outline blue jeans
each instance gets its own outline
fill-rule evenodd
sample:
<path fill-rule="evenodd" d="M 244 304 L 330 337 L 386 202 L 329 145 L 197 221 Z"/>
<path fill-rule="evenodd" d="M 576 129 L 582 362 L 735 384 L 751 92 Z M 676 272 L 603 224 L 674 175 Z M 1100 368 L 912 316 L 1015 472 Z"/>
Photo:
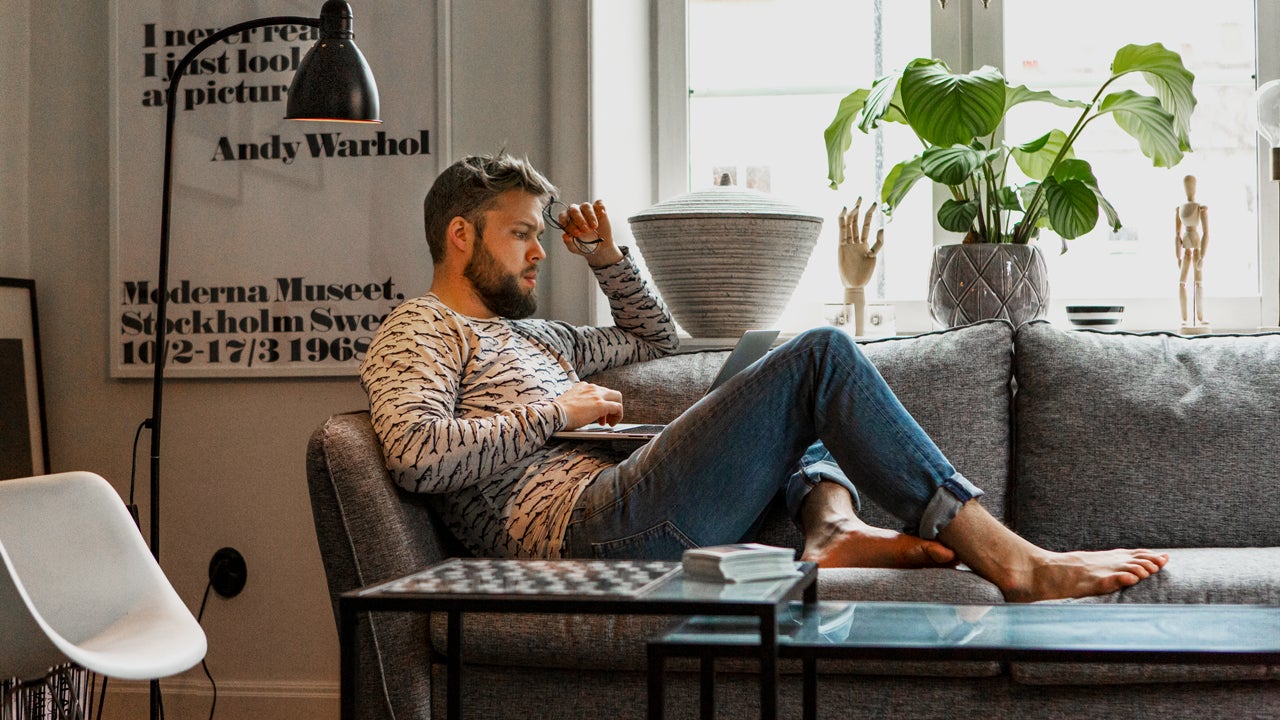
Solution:
<path fill-rule="evenodd" d="M 564 541 L 564 557 L 678 559 L 685 548 L 739 542 L 779 492 L 784 492 L 794 519 L 811 486 L 822 480 L 839 482 L 858 500 L 858 492 L 845 474 L 855 477 L 860 490 L 903 521 L 911 533 L 933 539 L 965 502 L 983 493 L 956 471 L 898 400 L 872 364 L 845 333 L 828 327 L 805 332 L 774 350 L 686 411 L 660 434 L 617 465 L 600 473 L 586 488 L 574 508 Z"/>

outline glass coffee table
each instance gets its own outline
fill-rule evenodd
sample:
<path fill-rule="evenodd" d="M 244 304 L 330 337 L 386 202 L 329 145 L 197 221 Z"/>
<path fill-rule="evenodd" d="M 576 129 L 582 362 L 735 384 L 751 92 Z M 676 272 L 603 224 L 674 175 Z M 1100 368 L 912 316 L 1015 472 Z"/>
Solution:
<path fill-rule="evenodd" d="M 777 656 L 802 660 L 804 718 L 817 718 L 817 662 L 822 659 L 866 659 L 926 661 L 1075 662 L 1238 664 L 1280 664 L 1280 606 L 1064 603 L 989 605 L 871 602 L 841 603 L 824 602 L 807 605 L 792 604 L 778 619 Z M 702 658 L 702 718 L 714 717 L 714 662 L 717 657 L 745 655 L 753 651 L 761 636 L 755 619 L 700 616 L 688 619 L 649 646 L 650 665 L 660 667 L 672 655 Z M 661 703 L 662 679 L 659 670 L 657 698 Z"/>
<path fill-rule="evenodd" d="M 726 584 L 700 582 L 685 578 L 678 562 L 610 560 L 514 560 L 455 558 L 407 576 L 340 595 L 341 717 L 347 720 L 355 717 L 355 681 L 358 676 L 355 628 L 363 613 L 384 611 L 443 612 L 447 614 L 446 677 L 447 719 L 461 717 L 463 613 L 468 612 L 503 613 L 558 613 L 704 616 L 738 616 L 752 619 L 755 629 L 754 655 L 760 660 L 763 717 L 776 718 L 778 637 L 774 631 L 782 615 L 792 611 L 791 601 L 804 600 L 796 608 L 816 603 L 817 566 L 813 563 L 796 563 L 796 575 L 785 579 Z M 656 692 L 650 664 L 650 699 Z"/>

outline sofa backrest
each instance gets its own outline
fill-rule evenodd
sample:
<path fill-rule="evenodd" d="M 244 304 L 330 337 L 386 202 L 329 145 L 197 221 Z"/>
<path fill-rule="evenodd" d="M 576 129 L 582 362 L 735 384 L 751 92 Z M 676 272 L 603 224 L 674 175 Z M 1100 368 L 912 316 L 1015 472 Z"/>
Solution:
<path fill-rule="evenodd" d="M 1015 335 L 1017 482 L 1011 508 L 1013 522 L 1023 536 L 1050 549 L 1124 547 L 1217 547 L 1280 546 L 1280 495 L 1275 481 L 1280 454 L 1280 335 L 1182 337 L 1166 333 L 1131 334 L 1067 330 L 1039 321 L 1021 327 Z"/>
<path fill-rule="evenodd" d="M 1013 329 L 1005 320 L 988 322 L 906 338 L 892 338 L 859 343 L 901 401 L 959 471 L 987 492 L 982 502 L 994 516 L 1004 518 L 1011 463 L 1011 388 Z M 702 396 L 726 356 L 728 351 L 685 353 L 611 370 L 588 378 L 593 382 L 622 391 L 628 422 L 668 422 Z M 755 539 L 794 547 L 800 536 L 783 517 L 771 516 Z M 863 498 L 862 518 L 873 525 L 898 529 L 902 524 L 868 498 Z"/>

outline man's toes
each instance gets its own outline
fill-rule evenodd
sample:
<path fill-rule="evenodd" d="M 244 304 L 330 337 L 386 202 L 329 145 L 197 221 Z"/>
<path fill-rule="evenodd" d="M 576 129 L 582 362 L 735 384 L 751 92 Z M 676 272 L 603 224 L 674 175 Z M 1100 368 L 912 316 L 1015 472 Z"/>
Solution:
<path fill-rule="evenodd" d="M 1167 553 L 1158 553 L 1145 549 L 1140 549 L 1133 552 L 1136 558 L 1152 563 L 1158 568 L 1160 568 L 1167 564 L 1169 557 Z"/>
<path fill-rule="evenodd" d="M 1145 559 L 1140 559 L 1135 562 L 1147 571 L 1148 574 L 1153 574 L 1159 571 L 1160 565 L 1151 560 Z"/>
<path fill-rule="evenodd" d="M 1113 578 L 1117 584 L 1114 589 L 1118 589 L 1122 587 L 1127 587 L 1132 586 L 1140 582 L 1142 578 L 1133 573 L 1121 573 L 1113 577 Z"/>
<path fill-rule="evenodd" d="M 924 545 L 926 554 L 934 563 L 941 564 L 946 564 L 954 562 L 956 558 L 954 551 L 938 543 L 929 542 Z"/>
<path fill-rule="evenodd" d="M 1146 579 L 1151 575 L 1153 571 L 1141 563 L 1133 563 L 1124 568 L 1125 571 L 1141 579 Z"/>

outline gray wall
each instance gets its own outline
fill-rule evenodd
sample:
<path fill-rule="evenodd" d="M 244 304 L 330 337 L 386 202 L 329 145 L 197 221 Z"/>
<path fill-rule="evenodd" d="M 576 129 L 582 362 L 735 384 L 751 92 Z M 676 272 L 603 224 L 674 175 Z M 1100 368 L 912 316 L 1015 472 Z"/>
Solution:
<path fill-rule="evenodd" d="M 249 582 L 243 594 L 232 600 L 211 597 L 203 623 L 209 638 L 208 664 L 219 684 L 218 718 L 336 717 L 337 644 L 305 486 L 302 458 L 309 433 L 330 413 L 366 406 L 356 378 L 172 381 L 166 382 L 162 566 L 193 612 L 199 607 L 211 554 L 224 545 L 236 546 L 248 560 Z M 10 113 L 0 113 L 0 274 L 35 277 L 38 291 L 53 471 L 85 469 L 102 475 L 126 494 L 134 429 L 150 412 L 150 382 L 110 379 L 107 347 L 109 230 L 108 33 L 109 2 L 43 2 L 0 0 L 0 87 L 10 99 Z M 570 197 L 581 197 L 588 186 L 586 134 L 578 145 L 563 138 L 586 127 L 587 97 L 569 94 L 551 78 L 553 64 L 562 79 L 586 78 L 586 0 L 470 0 L 451 4 L 452 144 L 445 157 L 506 147 L 547 168 Z M 575 266 L 550 269 L 556 288 L 546 314 L 586 321 L 586 274 Z M 198 716 L 207 711 L 206 681 L 197 669 L 177 678 L 165 706 L 177 716 Z M 107 716 L 138 715 L 146 700 L 142 685 L 113 684 Z M 139 458 L 139 499 L 147 516 L 147 445 L 145 434 Z M 566 47 L 551 38 L 576 29 L 582 34 Z M 565 129 L 553 138 L 552 124 Z M 278 9 L 264 2 L 263 14 Z"/>

